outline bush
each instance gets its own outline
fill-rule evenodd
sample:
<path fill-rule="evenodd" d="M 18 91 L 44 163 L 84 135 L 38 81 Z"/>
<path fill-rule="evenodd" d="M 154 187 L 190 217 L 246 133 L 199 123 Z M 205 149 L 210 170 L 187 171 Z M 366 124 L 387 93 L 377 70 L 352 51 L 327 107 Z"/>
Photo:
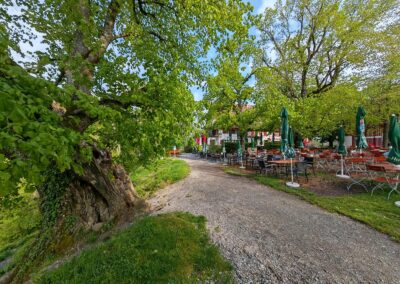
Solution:
<path fill-rule="evenodd" d="M 209 145 L 208 148 L 208 153 L 216 154 L 217 153 L 221 153 L 222 151 L 222 147 L 221 145 L 217 145 L 213 144 L 215 145 Z"/>
<path fill-rule="evenodd" d="M 225 147 L 226 153 L 231 154 L 232 154 L 236 153 L 237 149 L 237 142 L 229 141 L 231 142 L 225 142 Z"/>
<path fill-rule="evenodd" d="M 280 142 L 269 142 L 265 141 L 264 143 L 264 147 L 262 147 L 266 150 L 277 149 L 279 149 L 280 145 Z"/>

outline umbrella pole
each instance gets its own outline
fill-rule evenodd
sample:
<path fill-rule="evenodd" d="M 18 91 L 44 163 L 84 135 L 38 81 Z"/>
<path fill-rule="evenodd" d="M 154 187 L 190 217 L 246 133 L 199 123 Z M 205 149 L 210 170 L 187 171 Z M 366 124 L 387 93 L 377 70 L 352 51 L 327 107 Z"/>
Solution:
<path fill-rule="evenodd" d="M 241 159 L 241 164 L 240 168 L 242 169 L 246 169 L 245 168 L 243 164 L 243 158 L 241 155 L 240 161 Z"/>
<path fill-rule="evenodd" d="M 293 184 L 294 180 L 293 173 L 293 169 L 292 158 L 290 158 L 291 164 L 290 163 L 291 167 L 291 181 Z"/>
<path fill-rule="evenodd" d="M 291 157 L 290 159 L 291 175 L 291 182 L 287 182 L 286 185 L 289 187 L 295 188 L 299 188 L 301 186 L 298 183 L 294 182 L 293 169 L 293 161 L 292 163 L 293 159 Z"/>
<path fill-rule="evenodd" d="M 341 170 L 340 174 L 335 175 L 337 176 L 337 177 L 349 179 L 351 177 L 345 174 L 344 173 L 344 163 L 343 156 L 344 155 L 340 154 L 341 158 Z"/>

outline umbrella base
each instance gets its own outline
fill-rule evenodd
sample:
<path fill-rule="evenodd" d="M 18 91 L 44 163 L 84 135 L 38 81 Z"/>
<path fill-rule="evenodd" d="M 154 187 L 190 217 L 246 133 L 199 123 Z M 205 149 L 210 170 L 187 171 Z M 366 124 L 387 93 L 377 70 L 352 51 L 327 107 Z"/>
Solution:
<path fill-rule="evenodd" d="M 238 167 L 241 169 L 245 169 L 247 167 L 243 166 Z"/>
<path fill-rule="evenodd" d="M 299 188 L 300 186 L 298 183 L 294 182 L 288 182 L 285 184 L 289 187 L 295 188 Z"/>
<path fill-rule="evenodd" d="M 340 178 L 349 179 L 350 179 L 350 176 L 342 174 L 337 174 L 336 176 Z"/>
<path fill-rule="evenodd" d="M 395 204 L 397 207 L 400 207 L 400 201 L 396 201 Z"/>

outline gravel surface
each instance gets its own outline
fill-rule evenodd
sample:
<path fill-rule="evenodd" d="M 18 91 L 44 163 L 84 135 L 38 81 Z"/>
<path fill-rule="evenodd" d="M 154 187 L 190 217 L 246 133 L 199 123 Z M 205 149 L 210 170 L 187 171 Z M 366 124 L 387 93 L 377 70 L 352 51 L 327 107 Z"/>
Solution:
<path fill-rule="evenodd" d="M 154 211 L 160 213 L 175 211 L 188 211 L 196 215 L 203 215 L 207 217 L 209 230 L 213 241 L 221 250 L 223 255 L 234 265 L 236 283 L 400 283 L 400 244 L 393 242 L 389 237 L 346 217 L 330 213 L 288 194 L 271 189 L 245 177 L 236 177 L 225 174 L 219 165 L 205 161 L 186 158 L 192 169 L 191 174 L 185 179 L 162 190 L 150 202 Z"/>

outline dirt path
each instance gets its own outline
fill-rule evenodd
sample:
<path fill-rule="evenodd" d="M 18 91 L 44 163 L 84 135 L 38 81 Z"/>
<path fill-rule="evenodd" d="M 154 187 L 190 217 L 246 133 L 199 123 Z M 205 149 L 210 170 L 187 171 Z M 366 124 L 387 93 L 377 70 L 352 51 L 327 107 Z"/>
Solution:
<path fill-rule="evenodd" d="M 186 159 L 193 169 L 189 177 L 161 191 L 158 195 L 149 201 L 157 212 L 188 211 L 194 214 L 206 216 L 212 239 L 221 249 L 225 257 L 234 265 L 236 281 L 240 283 L 393 283 L 400 283 L 400 245 L 392 241 L 386 236 L 360 223 L 339 215 L 330 213 L 288 194 L 271 189 L 247 178 L 230 176 L 224 173 L 218 165 L 205 161 Z"/>

